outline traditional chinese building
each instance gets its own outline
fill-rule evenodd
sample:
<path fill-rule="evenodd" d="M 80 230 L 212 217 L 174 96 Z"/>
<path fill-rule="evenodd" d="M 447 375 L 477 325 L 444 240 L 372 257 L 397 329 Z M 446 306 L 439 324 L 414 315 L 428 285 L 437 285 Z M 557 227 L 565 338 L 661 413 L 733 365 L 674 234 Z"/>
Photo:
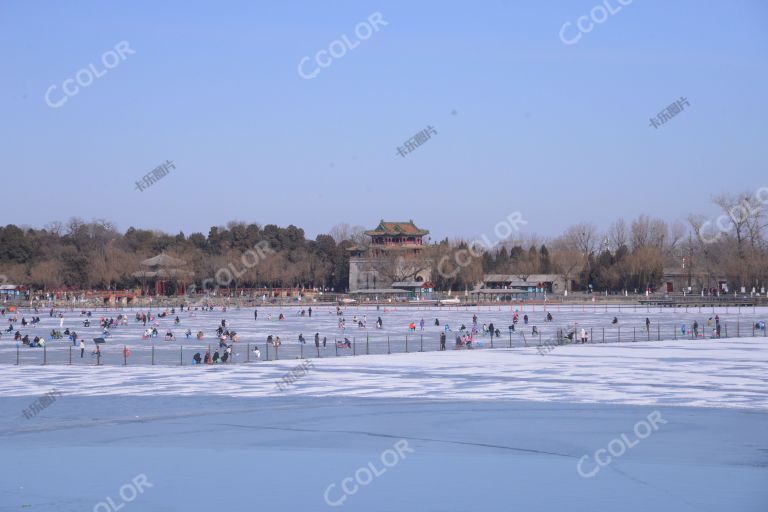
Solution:
<path fill-rule="evenodd" d="M 406 282 L 421 283 L 431 280 L 431 262 L 425 255 L 426 244 L 424 238 L 430 232 L 419 228 L 411 220 L 404 222 L 389 222 L 382 220 L 376 228 L 365 232 L 371 242 L 366 246 L 355 246 L 350 248 L 349 292 L 353 292 L 362 290 L 379 291 L 391 289 L 394 282 Z"/>
<path fill-rule="evenodd" d="M 140 280 L 145 294 L 149 294 L 151 288 L 154 290 L 154 295 L 166 295 L 174 290 L 176 294 L 184 294 L 187 282 L 191 279 L 193 273 L 180 267 L 186 266 L 186 261 L 172 257 L 164 253 L 162 253 L 154 257 L 148 259 L 141 262 L 145 269 L 133 273 L 132 275 Z"/>

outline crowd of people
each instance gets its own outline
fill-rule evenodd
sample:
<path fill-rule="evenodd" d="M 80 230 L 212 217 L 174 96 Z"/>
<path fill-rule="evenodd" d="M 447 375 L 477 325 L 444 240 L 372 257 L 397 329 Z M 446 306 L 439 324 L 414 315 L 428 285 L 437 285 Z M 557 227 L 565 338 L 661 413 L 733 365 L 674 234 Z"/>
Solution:
<path fill-rule="evenodd" d="M 161 338 L 167 342 L 179 342 L 174 329 L 184 333 L 183 339 L 192 343 L 206 340 L 206 331 L 219 344 L 214 350 L 196 351 L 192 358 L 193 364 L 231 364 L 236 354 L 234 348 L 240 340 L 240 333 L 232 326 L 228 325 L 227 308 L 206 304 L 196 307 L 181 305 L 156 311 L 140 311 L 131 314 L 133 323 L 142 326 L 141 339 L 147 341 Z M 98 358 L 101 353 L 98 340 L 102 343 L 128 326 L 131 319 L 128 314 L 104 315 L 97 319 L 92 311 L 81 309 L 79 321 L 88 338 L 95 336 L 93 342 L 87 341 L 73 328 L 64 326 L 65 316 L 63 311 L 52 308 L 48 311 L 49 317 L 58 319 L 59 328 L 52 328 L 47 336 L 53 341 L 66 340 L 85 357 L 87 343 L 93 346 L 92 354 Z M 452 329 L 446 319 L 417 317 L 400 324 L 405 333 L 426 332 L 428 323 L 438 328 L 440 350 L 446 350 L 449 336 L 453 338 L 453 349 L 472 349 L 502 337 L 501 329 L 492 322 L 482 322 L 477 314 L 473 314 L 468 326 L 462 323 L 458 329 Z M 306 336 L 301 331 L 295 339 L 299 345 L 305 346 L 308 342 L 307 337 L 311 337 L 318 354 L 327 347 L 329 335 L 336 349 L 353 349 L 353 342 L 347 332 L 350 327 L 364 331 L 367 339 L 369 323 L 368 314 L 358 315 L 358 309 L 348 318 L 349 310 L 338 305 L 328 309 L 328 315 L 335 315 L 336 332 L 315 332 Z M 39 327 L 41 321 L 36 309 L 29 315 L 21 315 L 15 310 L 1 308 L 0 313 L 7 322 L 7 327 L 1 332 L 10 334 L 19 345 L 31 348 L 45 347 L 48 342 L 39 332 L 29 331 Z M 509 313 L 512 322 L 508 325 L 509 335 L 525 336 L 527 332 L 540 339 L 542 332 L 536 320 L 549 324 L 555 321 L 551 310 L 540 315 L 515 310 Z M 721 322 L 718 314 L 701 323 L 697 320 L 679 325 L 679 332 L 682 336 L 703 337 L 708 330 L 713 338 L 721 338 Z M 577 324 L 563 329 L 546 328 L 553 336 L 556 331 L 561 340 L 582 344 L 590 342 L 591 330 Z M 194 331 L 183 323 L 197 316 L 198 312 L 222 313 L 216 324 Z M 274 331 L 283 329 L 270 327 L 264 343 L 277 355 L 283 341 Z M 300 318 L 303 324 L 312 324 L 318 317 L 311 306 L 295 310 L 295 317 Z M 258 309 L 253 309 L 253 321 L 257 323 L 278 321 L 290 323 L 284 312 L 279 312 L 276 318 L 270 313 L 260 319 Z M 258 339 L 249 338 L 248 342 L 253 348 L 248 360 L 259 361 L 262 355 Z M 373 328 L 383 331 L 384 323 L 381 315 L 376 315 Z M 758 332 L 765 333 L 765 321 L 756 321 L 752 327 Z M 645 331 L 651 333 L 651 319 L 645 318 Z M 619 328 L 619 318 L 614 316 L 609 324 L 614 327 Z"/>

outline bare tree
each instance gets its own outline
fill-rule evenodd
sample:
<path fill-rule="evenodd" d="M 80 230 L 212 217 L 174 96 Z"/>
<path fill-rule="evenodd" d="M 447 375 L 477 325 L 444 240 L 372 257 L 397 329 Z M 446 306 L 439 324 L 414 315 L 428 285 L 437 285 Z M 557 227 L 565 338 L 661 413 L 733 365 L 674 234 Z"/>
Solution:
<path fill-rule="evenodd" d="M 610 244 L 614 251 L 618 250 L 620 247 L 629 245 L 628 244 L 626 223 L 622 217 L 611 225 L 608 231 L 607 236 Z"/>

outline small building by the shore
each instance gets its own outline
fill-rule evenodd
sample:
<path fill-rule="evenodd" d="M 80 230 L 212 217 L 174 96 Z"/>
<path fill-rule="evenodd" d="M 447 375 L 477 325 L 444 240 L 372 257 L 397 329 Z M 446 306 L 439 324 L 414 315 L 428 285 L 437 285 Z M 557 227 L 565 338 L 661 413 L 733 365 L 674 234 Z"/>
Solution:
<path fill-rule="evenodd" d="M 183 295 L 186 290 L 186 286 L 194 274 L 183 268 L 187 264 L 186 261 L 162 253 L 151 258 L 142 261 L 141 265 L 146 268 L 132 273 L 133 276 L 140 280 L 144 294 L 149 294 L 153 290 L 152 294 L 162 296 L 174 292 L 178 295 Z"/>
<path fill-rule="evenodd" d="M 564 278 L 558 274 L 486 274 L 479 288 L 474 291 L 481 292 L 486 289 L 488 294 L 498 294 L 504 291 L 531 294 L 562 294 L 566 289 L 566 283 Z"/>

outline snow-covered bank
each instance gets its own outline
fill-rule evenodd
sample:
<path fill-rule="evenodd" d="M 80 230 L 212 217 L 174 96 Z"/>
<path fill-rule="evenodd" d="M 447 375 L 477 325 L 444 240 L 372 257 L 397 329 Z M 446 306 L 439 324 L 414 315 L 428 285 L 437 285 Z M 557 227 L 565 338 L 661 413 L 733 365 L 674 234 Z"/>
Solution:
<path fill-rule="evenodd" d="M 507 349 L 400 354 L 314 359 L 312 365 L 280 390 L 277 383 L 300 363 L 296 359 L 228 366 L 134 367 L 0 366 L 0 392 L 3 396 L 40 395 L 54 387 L 66 396 L 143 395 L 202 396 L 214 395 L 240 397 L 307 396 L 415 398 L 466 400 L 526 400 L 576 403 L 659 404 L 728 408 L 733 407 L 768 410 L 768 343 L 765 338 L 736 339 L 558 346 L 543 355 L 534 347 Z"/>

